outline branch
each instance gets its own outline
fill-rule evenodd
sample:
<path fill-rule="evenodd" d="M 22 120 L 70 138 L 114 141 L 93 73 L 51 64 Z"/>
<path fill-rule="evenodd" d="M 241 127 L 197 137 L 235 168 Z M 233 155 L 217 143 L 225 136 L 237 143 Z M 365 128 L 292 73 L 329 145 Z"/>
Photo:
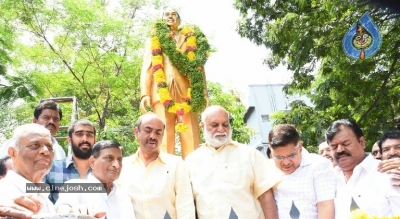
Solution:
<path fill-rule="evenodd" d="M 391 65 L 390 69 L 387 76 L 384 81 L 380 87 L 379 91 L 382 91 L 386 86 L 389 80 L 391 75 L 395 72 L 395 68 L 396 64 L 400 57 L 400 54 L 397 54 Z M 380 92 L 378 92 L 378 94 L 375 98 L 373 102 L 366 112 L 365 111 L 357 122 L 360 123 L 366 118 L 371 111 L 375 108 L 381 97 Z"/>
<path fill-rule="evenodd" d="M 107 92 L 107 96 L 104 108 L 103 107 L 103 112 L 101 117 L 100 118 L 99 128 L 102 130 L 103 128 L 104 130 L 106 120 L 107 110 L 108 112 L 108 107 L 111 95 L 110 96 L 110 92 Z"/>

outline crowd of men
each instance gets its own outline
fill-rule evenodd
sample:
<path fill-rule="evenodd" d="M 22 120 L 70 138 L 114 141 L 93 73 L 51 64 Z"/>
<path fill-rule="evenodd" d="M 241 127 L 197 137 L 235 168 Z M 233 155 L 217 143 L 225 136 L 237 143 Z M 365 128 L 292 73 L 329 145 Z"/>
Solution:
<path fill-rule="evenodd" d="M 204 218 L 311 218 L 338 219 L 349 218 L 353 210 L 359 209 L 378 217 L 400 215 L 400 131 L 387 131 L 376 143 L 379 153 L 365 153 L 366 141 L 362 131 L 355 122 L 345 119 L 334 121 L 326 131 L 326 142 L 320 145 L 319 155 L 306 152 L 299 133 L 293 125 L 281 124 L 273 127 L 268 137 L 271 160 L 267 158 L 254 148 L 231 140 L 232 132 L 228 113 L 222 106 L 210 106 L 203 112 L 200 123 L 204 136 L 204 143 L 184 159 L 161 151 L 160 146 L 165 130 L 165 124 L 156 114 L 147 113 L 139 117 L 133 131 L 139 143 L 138 152 L 123 158 L 122 146 L 117 142 L 108 140 L 96 141 L 96 130 L 92 122 L 84 119 L 75 121 L 69 128 L 67 140 L 72 149 L 71 155 L 61 159 L 54 158 L 57 148 L 54 137 L 62 114 L 56 103 L 48 101 L 40 104 L 35 110 L 41 112 L 35 116 L 34 123 L 22 125 L 15 129 L 12 139 L 6 142 L 8 156 L 0 159 L 1 174 L 0 185 L 0 216 L 11 216 L 19 218 L 29 218 L 33 215 L 60 214 L 72 213 L 90 215 L 96 218 L 136 218 L 141 219 L 164 218 Z M 53 185 L 96 183 L 102 185 L 105 191 L 97 193 L 65 193 L 57 191 L 27 193 L 27 186 L 33 183 Z"/>

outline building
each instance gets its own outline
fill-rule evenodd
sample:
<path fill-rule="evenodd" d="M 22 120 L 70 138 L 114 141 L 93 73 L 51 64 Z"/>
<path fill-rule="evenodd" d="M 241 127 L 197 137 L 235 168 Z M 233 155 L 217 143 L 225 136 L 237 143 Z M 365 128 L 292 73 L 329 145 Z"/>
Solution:
<path fill-rule="evenodd" d="M 305 97 L 297 96 L 288 96 L 284 94 L 283 89 L 284 84 L 263 84 L 261 85 L 249 85 L 249 106 L 245 114 L 244 119 L 245 123 L 250 127 L 254 129 L 257 133 L 251 138 L 249 145 L 256 148 L 266 155 L 266 151 L 268 146 L 268 134 L 272 127 L 273 122 L 270 118 L 271 113 L 283 110 L 290 110 L 289 106 L 291 101 L 298 100 L 304 100 L 307 105 L 311 105 L 310 100 Z"/>

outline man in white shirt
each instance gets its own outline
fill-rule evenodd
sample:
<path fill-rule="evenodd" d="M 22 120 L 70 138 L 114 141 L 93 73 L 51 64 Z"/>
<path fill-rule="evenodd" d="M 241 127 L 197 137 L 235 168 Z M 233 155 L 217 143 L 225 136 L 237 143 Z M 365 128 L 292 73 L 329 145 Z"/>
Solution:
<path fill-rule="evenodd" d="M 57 104 L 57 103 L 51 100 L 47 100 L 49 101 L 44 101 L 37 105 L 34 111 L 34 117 L 32 121 L 33 122 L 44 126 L 51 132 L 52 136 L 56 135 L 59 129 L 61 118 L 62 120 L 62 111 Z M 58 143 L 56 139 L 53 137 L 50 139 L 52 140 L 54 155 L 54 160 L 60 160 L 66 157 L 66 154 L 64 150 Z M 12 138 L 2 144 L 0 148 L 0 158 L 4 157 L 8 155 L 8 148 L 13 146 Z"/>
<path fill-rule="evenodd" d="M 55 205 L 58 213 L 70 213 L 91 214 L 89 209 L 94 208 L 93 212 L 94 214 L 105 210 L 107 219 L 135 219 L 134 209 L 132 203 L 128 194 L 115 186 L 114 181 L 119 177 L 122 166 L 122 148 L 119 143 L 111 141 L 99 141 L 93 146 L 92 155 L 89 159 L 89 162 L 93 173 L 86 179 L 75 179 L 65 182 L 65 184 L 81 184 L 90 183 L 90 185 L 104 185 L 104 191 L 97 193 L 60 193 L 59 198 Z"/>
<path fill-rule="evenodd" d="M 337 164 L 333 159 L 331 155 L 331 151 L 329 146 L 325 140 L 324 142 L 320 143 L 319 146 L 318 155 L 320 155 L 326 158 L 331 161 L 333 167 L 335 167 Z"/>
<path fill-rule="evenodd" d="M 380 150 L 378 143 L 379 142 L 375 142 L 373 146 L 372 145 L 371 153 L 371 157 L 372 155 L 375 159 L 379 160 L 382 160 L 382 158 Z"/>
<path fill-rule="evenodd" d="M 303 143 L 300 139 L 299 133 L 293 125 L 285 124 L 281 124 L 273 127 L 268 136 L 269 144 L 271 151 L 271 157 L 275 160 L 275 164 L 285 175 L 280 183 L 274 186 L 273 190 L 278 210 L 279 219 L 303 218 L 312 219 L 334 219 L 334 203 L 336 184 L 335 177 L 332 171 L 332 165 L 329 160 L 315 154 L 306 154 L 302 153 L 303 147 Z"/>
<path fill-rule="evenodd" d="M 47 198 L 47 195 L 43 193 L 34 191 L 29 191 L 29 184 L 34 188 L 34 183 L 39 185 L 46 173 L 50 170 L 53 160 L 54 154 L 52 146 L 50 131 L 44 127 L 44 126 L 32 123 L 23 125 L 16 128 L 13 135 L 13 139 L 14 145 L 8 149 L 8 153 L 11 157 L 13 161 L 13 169 L 8 171 L 6 177 L 0 180 L 0 187 L 1 201 L 7 203 L 7 202 L 11 203 L 16 196 L 28 193 L 29 192 L 42 202 L 38 214 L 50 214 L 55 213 L 53 205 Z"/>
<path fill-rule="evenodd" d="M 337 189 L 335 201 L 335 218 L 339 219 L 348 218 L 353 210 L 360 209 L 373 216 L 379 217 L 400 215 L 400 187 L 392 186 L 392 180 L 389 175 L 378 172 L 378 167 L 379 161 L 368 155 L 364 152 L 366 146 L 366 142 L 362 131 L 354 121 L 347 119 L 343 119 L 333 122 L 326 131 L 326 139 L 331 148 L 332 156 L 338 165 L 334 171 L 336 175 L 337 185 Z"/>

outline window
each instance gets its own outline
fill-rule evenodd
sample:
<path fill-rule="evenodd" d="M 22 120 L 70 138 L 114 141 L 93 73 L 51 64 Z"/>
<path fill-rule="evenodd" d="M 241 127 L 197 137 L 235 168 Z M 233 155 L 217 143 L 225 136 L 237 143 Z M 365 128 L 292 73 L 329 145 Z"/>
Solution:
<path fill-rule="evenodd" d="M 263 114 L 265 115 L 261 115 L 262 121 L 263 122 L 269 122 L 269 115 L 267 114 Z"/>

